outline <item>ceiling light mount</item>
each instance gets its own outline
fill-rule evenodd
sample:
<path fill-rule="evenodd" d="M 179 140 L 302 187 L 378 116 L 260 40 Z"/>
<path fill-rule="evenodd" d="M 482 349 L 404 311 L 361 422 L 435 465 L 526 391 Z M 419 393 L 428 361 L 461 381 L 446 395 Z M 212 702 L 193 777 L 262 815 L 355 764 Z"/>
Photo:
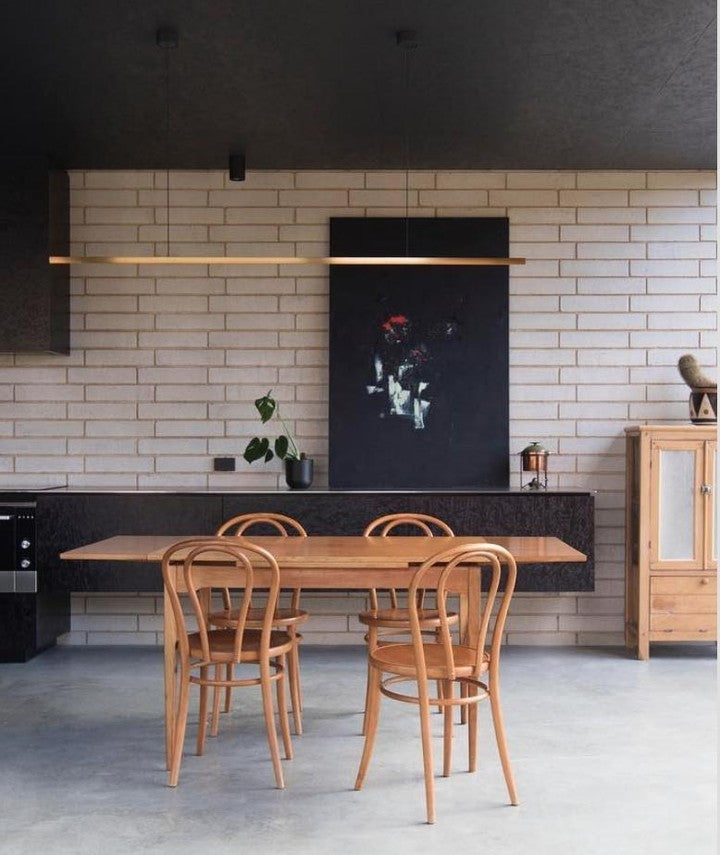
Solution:
<path fill-rule="evenodd" d="M 417 31 L 408 29 L 396 31 L 396 45 L 405 50 L 413 50 L 417 48 L 419 44 L 418 35 Z"/>
<path fill-rule="evenodd" d="M 176 49 L 179 45 L 179 35 L 177 29 L 170 27 L 160 27 L 156 33 L 156 45 L 161 48 L 166 49 Z"/>
<path fill-rule="evenodd" d="M 246 170 L 245 157 L 244 153 L 237 152 L 235 153 L 230 153 L 228 166 L 229 178 L 231 181 L 238 182 L 244 181 L 246 177 Z"/>

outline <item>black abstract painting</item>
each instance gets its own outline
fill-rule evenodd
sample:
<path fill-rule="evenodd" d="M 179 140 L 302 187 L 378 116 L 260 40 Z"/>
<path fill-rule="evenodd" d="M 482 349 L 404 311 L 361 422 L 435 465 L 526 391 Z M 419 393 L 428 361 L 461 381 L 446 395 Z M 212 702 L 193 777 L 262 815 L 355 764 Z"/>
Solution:
<path fill-rule="evenodd" d="M 338 266 L 331 269 L 330 304 L 330 486 L 350 488 L 504 488 L 508 483 L 508 267 L 384 266 Z M 505 218 L 417 218 L 338 218 L 331 220 L 331 255 L 489 256 L 508 256 L 508 224 Z"/>

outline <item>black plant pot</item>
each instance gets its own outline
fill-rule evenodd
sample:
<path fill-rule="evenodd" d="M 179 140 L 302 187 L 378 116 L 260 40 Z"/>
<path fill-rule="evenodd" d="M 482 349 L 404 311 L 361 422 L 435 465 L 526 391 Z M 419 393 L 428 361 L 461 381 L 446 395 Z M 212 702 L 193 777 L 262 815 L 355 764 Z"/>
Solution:
<path fill-rule="evenodd" d="M 285 458 L 285 474 L 287 486 L 293 489 L 305 489 L 311 486 L 313 478 L 313 460 L 309 458 L 296 459 L 292 458 Z"/>

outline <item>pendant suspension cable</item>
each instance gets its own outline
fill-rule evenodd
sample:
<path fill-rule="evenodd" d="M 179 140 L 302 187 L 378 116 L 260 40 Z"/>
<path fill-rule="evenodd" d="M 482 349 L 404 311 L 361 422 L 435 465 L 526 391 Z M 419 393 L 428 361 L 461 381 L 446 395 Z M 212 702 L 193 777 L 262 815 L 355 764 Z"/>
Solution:
<path fill-rule="evenodd" d="M 171 115 L 170 76 L 170 52 L 167 47 L 165 51 L 165 152 L 166 174 L 166 255 L 170 257 L 170 137 Z"/>
<path fill-rule="evenodd" d="M 171 129 L 171 89 L 170 66 L 170 51 L 177 48 L 179 44 L 179 38 L 177 30 L 171 27 L 157 29 L 156 36 L 156 45 L 164 51 L 164 152 L 166 183 L 165 193 L 166 213 L 166 227 L 165 231 L 166 257 L 170 258 L 170 155 L 171 143 L 170 139 Z"/>
<path fill-rule="evenodd" d="M 411 96 L 410 53 L 416 49 L 417 45 L 416 32 L 408 30 L 401 30 L 396 32 L 396 44 L 403 50 L 403 155 L 405 178 L 405 215 L 404 232 L 405 256 L 410 258 L 409 235 L 410 230 L 409 217 L 409 191 L 410 149 Z"/>
<path fill-rule="evenodd" d="M 406 43 L 403 50 L 404 82 L 405 105 L 404 114 L 404 153 L 405 175 L 405 255 L 409 257 L 410 253 L 409 248 L 409 179 L 410 157 L 410 133 L 409 129 L 410 113 L 410 62 L 409 58 L 410 52 L 410 48 Z"/>

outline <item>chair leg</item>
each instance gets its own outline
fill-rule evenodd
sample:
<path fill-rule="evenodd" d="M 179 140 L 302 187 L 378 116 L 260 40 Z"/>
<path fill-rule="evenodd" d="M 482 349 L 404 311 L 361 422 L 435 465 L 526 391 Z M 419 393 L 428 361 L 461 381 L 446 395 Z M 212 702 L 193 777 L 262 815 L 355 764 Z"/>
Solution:
<path fill-rule="evenodd" d="M 445 697 L 444 690 L 446 689 L 442 680 L 437 680 L 436 685 L 437 697 L 441 699 Z M 438 713 L 443 713 L 444 709 L 443 705 L 438 705 L 436 711 Z"/>
<path fill-rule="evenodd" d="M 381 697 L 380 688 L 380 683 L 382 675 L 381 671 L 369 662 L 369 674 L 367 690 L 368 698 L 365 717 L 365 739 L 363 751 L 354 789 L 358 790 L 362 787 L 372 754 L 377 730 Z"/>
<path fill-rule="evenodd" d="M 283 789 L 284 785 L 275 724 L 269 661 L 265 661 L 260 664 L 261 676 L 261 686 L 263 706 L 268 743 L 272 760 L 277 789 Z"/>
<path fill-rule="evenodd" d="M 443 741 L 443 777 L 449 777 L 451 772 L 452 754 L 453 724 L 453 715 L 454 709 L 452 705 L 446 705 L 443 709 L 444 722 Z M 449 700 L 453 698 L 453 690 L 454 686 L 452 680 L 446 680 L 441 682 L 443 683 L 443 695 L 444 699 Z"/>
<path fill-rule="evenodd" d="M 444 688 L 443 681 L 437 679 L 436 684 L 437 698 L 444 698 Z M 438 645 L 442 643 L 442 639 L 441 630 L 439 626 L 435 631 L 435 641 Z M 445 708 L 441 705 L 438 705 L 436 712 L 439 713 L 443 713 Z"/>
<path fill-rule="evenodd" d="M 304 712 L 303 697 L 301 683 L 301 674 L 299 654 L 300 647 L 299 642 L 295 652 L 295 665 L 296 671 L 295 680 L 295 684 L 298 697 L 298 708 L 301 714 Z M 302 728 L 302 721 L 301 726 Z"/>
<path fill-rule="evenodd" d="M 186 729 L 189 699 L 189 674 L 182 668 L 180 676 L 181 681 L 177 713 L 175 720 L 175 728 L 173 736 L 173 747 L 168 782 L 168 786 L 176 787 L 178 782 Z"/>
<path fill-rule="evenodd" d="M 225 699 L 224 712 L 228 714 L 231 710 L 232 703 L 231 699 L 232 687 L 227 685 L 225 692 Z M 226 667 L 226 678 L 229 682 L 233 679 L 234 673 L 234 667 L 232 663 L 228 663 Z"/>
<path fill-rule="evenodd" d="M 196 753 L 199 757 L 203 755 L 207 724 L 208 700 L 209 686 L 205 683 L 200 684 L 200 696 Z M 209 670 L 208 666 L 203 666 L 200 670 L 200 678 L 204 681 L 208 680 L 208 674 Z"/>
<path fill-rule="evenodd" d="M 363 736 L 367 736 L 367 731 L 369 710 L 371 687 L 371 682 L 373 678 L 372 671 L 372 666 L 368 657 L 366 680 L 366 688 L 364 705 L 362 729 L 361 733 Z"/>
<path fill-rule="evenodd" d="M 213 689 L 213 699 L 210 734 L 213 738 L 218 736 L 219 728 L 220 702 L 221 688 L 218 684 Z M 220 682 L 223 669 L 221 665 L 215 665 L 215 680 Z"/>
<path fill-rule="evenodd" d="M 430 718 L 430 709 L 427 688 L 427 679 L 418 681 L 419 691 L 419 707 L 421 731 L 426 799 L 426 807 L 427 823 L 432 825 L 435 821 L 435 799 L 433 773 L 433 763 Z"/>
<path fill-rule="evenodd" d="M 282 669 L 280 677 L 276 682 L 276 687 L 279 719 L 285 754 L 285 759 L 289 760 L 293 758 L 293 753 L 290 732 L 288 714 L 285 695 L 285 681 L 287 672 L 286 667 L 286 657 L 283 655 L 280 662 Z"/>
<path fill-rule="evenodd" d="M 464 725 L 468 723 L 468 705 L 460 705 L 460 724 Z M 461 681 L 461 697 L 468 697 L 468 685 Z"/>
<path fill-rule="evenodd" d="M 302 698 L 300 689 L 299 656 L 299 646 L 297 640 L 297 635 L 294 627 L 289 627 L 289 633 L 293 641 L 293 646 L 287 655 L 288 675 L 295 734 L 301 736 L 303 732 L 302 721 Z"/>
<path fill-rule="evenodd" d="M 495 684 L 491 684 L 490 699 L 493 722 L 498 750 L 511 804 L 518 805 L 519 803 L 513 775 L 510 762 L 505 733 L 499 693 L 499 687 Z"/>
<path fill-rule="evenodd" d="M 363 737 L 367 735 L 368 712 L 370 700 L 370 686 L 372 679 L 372 666 L 370 660 L 370 653 L 376 649 L 377 645 L 377 629 L 371 625 L 368 629 L 367 640 L 367 645 L 368 659 L 367 666 L 366 689 L 363 718 L 362 733 Z"/>
<path fill-rule="evenodd" d="M 477 719 L 478 703 L 475 702 L 468 705 L 467 716 L 468 738 L 468 771 L 472 773 L 477 770 Z M 477 687 L 465 685 L 465 696 L 475 696 L 477 693 Z"/>

